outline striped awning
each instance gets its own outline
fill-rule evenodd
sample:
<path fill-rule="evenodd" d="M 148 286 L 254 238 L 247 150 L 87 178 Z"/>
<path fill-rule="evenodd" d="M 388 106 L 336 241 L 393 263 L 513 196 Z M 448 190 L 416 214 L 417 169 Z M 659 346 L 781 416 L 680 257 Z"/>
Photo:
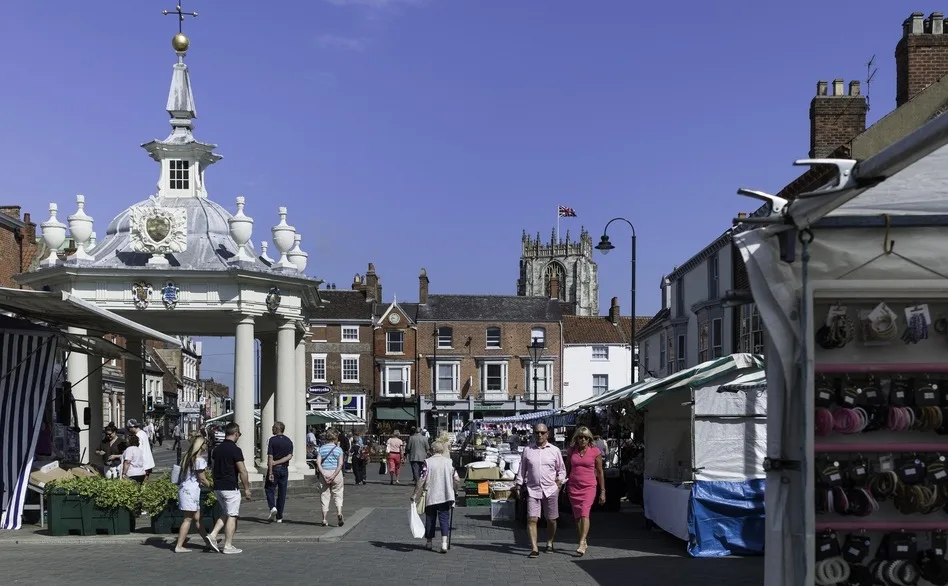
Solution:
<path fill-rule="evenodd" d="M 557 410 L 547 410 L 543 411 L 540 411 L 525 413 L 517 415 L 501 417 L 485 418 L 481 420 L 484 423 L 523 423 L 542 420 L 557 413 Z"/>
<path fill-rule="evenodd" d="M 307 410 L 307 425 L 328 424 L 365 425 L 365 421 L 354 414 L 350 412 L 342 410 Z M 204 423 L 228 422 L 233 420 L 233 412 L 231 411 L 213 418 L 206 419 Z M 253 409 L 254 423 L 260 424 L 260 409 Z"/>
<path fill-rule="evenodd" d="M 318 410 L 307 412 L 307 425 L 330 424 L 353 425 L 365 425 L 366 421 L 349 411 L 341 410 Z"/>
<path fill-rule="evenodd" d="M 730 382 L 723 385 L 719 388 L 719 392 L 728 392 L 751 391 L 765 389 L 767 388 L 766 371 L 762 369 L 757 371 L 748 373 L 741 376 Z"/>
<path fill-rule="evenodd" d="M 763 369 L 764 363 L 762 356 L 743 353 L 739 353 L 712 360 L 659 379 L 653 379 L 634 385 L 622 388 L 590 399 L 575 406 L 575 409 L 604 406 L 632 397 L 637 407 L 647 401 L 660 392 L 671 389 L 685 387 L 695 387 L 703 385 L 719 377 L 744 369 Z"/>

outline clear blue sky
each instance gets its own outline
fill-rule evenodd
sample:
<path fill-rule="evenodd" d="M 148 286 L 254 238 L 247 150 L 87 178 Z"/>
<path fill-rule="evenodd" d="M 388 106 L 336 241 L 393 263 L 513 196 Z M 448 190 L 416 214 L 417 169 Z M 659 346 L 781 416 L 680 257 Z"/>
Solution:
<path fill-rule="evenodd" d="M 871 89 L 870 123 L 894 108 L 894 51 L 903 21 L 913 11 L 948 10 L 948 3 L 859 1 L 764 3 L 751 1 L 654 3 L 613 0 L 319 0 L 271 2 L 183 0 L 200 18 L 184 23 L 193 43 L 188 56 L 198 111 L 196 137 L 217 144 L 225 158 L 207 173 L 209 196 L 232 209 L 235 195 L 247 196 L 247 213 L 256 219 L 255 241 L 268 238 L 278 205 L 286 205 L 310 255 L 308 273 L 344 287 L 372 261 L 380 273 L 386 298 L 416 299 L 418 269 L 427 267 L 433 292 L 515 294 L 521 230 L 549 235 L 558 203 L 575 208 L 580 217 L 562 222 L 576 234 L 582 224 L 596 235 L 613 215 L 628 216 L 639 230 L 638 313 L 651 314 L 659 308 L 658 280 L 726 229 L 735 213 L 756 207 L 733 193 L 740 186 L 776 191 L 799 172 L 789 164 L 808 153 L 808 105 L 819 79 L 866 79 L 866 61 L 875 54 L 878 71 Z M 4 116 L 0 169 L 4 177 L 0 204 L 21 204 L 40 223 L 50 200 L 72 214 L 76 192 L 85 194 L 100 236 L 115 213 L 154 192 L 158 169 L 138 144 L 168 135 L 168 116 L 163 110 L 175 58 L 169 43 L 177 22 L 159 11 L 174 8 L 174 0 L 104 1 L 95 2 L 5 3 L 0 29 L 6 45 L 0 106 Z M 616 252 L 599 258 L 602 306 L 615 294 L 628 311 L 628 229 L 614 224 Z M 208 343 L 203 373 L 231 383 L 231 340 Z"/>

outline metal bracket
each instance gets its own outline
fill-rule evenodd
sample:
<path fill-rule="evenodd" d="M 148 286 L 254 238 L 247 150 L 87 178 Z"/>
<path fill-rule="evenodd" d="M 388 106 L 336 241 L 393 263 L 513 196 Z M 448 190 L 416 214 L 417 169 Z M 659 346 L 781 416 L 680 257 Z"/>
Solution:
<path fill-rule="evenodd" d="M 801 470 L 801 462 L 797 460 L 781 459 L 774 459 L 769 457 L 764 459 L 763 464 L 763 468 L 765 472 L 791 470 Z"/>
<path fill-rule="evenodd" d="M 857 187 L 857 185 L 853 178 L 853 170 L 858 161 L 851 159 L 800 159 L 793 162 L 794 166 L 832 166 L 836 167 L 838 174 L 838 180 L 833 184 L 824 186 L 812 191 L 803 193 L 797 195 L 795 199 L 801 199 L 811 197 L 820 196 L 843 191 Z"/>
<path fill-rule="evenodd" d="M 786 199 L 757 190 L 752 190 L 743 188 L 739 188 L 736 194 L 771 203 L 771 215 L 782 215 L 785 208 L 788 202 Z"/>

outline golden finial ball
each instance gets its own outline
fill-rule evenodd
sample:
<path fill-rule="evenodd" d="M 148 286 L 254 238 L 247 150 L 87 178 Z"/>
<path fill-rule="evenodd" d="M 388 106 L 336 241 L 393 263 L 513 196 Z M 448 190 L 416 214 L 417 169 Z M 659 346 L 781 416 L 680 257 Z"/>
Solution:
<path fill-rule="evenodd" d="M 172 42 L 173 49 L 177 52 L 184 52 L 188 50 L 190 42 L 187 36 L 182 33 L 178 33 L 173 37 Z"/>

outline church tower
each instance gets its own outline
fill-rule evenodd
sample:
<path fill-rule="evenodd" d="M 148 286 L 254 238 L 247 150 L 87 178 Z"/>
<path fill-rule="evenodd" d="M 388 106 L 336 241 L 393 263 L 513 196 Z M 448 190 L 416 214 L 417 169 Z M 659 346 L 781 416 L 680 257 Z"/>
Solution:
<path fill-rule="evenodd" d="M 521 296 L 554 296 L 570 306 L 574 315 L 587 316 L 599 316 L 599 298 L 598 267 L 593 258 L 593 242 L 588 232 L 583 227 L 578 241 L 571 241 L 570 232 L 566 232 L 565 240 L 558 240 L 554 229 L 549 242 L 541 242 L 539 232 L 534 240 L 524 232 L 522 236 L 522 253 L 520 263 L 520 275 L 517 285 L 517 294 Z"/>

